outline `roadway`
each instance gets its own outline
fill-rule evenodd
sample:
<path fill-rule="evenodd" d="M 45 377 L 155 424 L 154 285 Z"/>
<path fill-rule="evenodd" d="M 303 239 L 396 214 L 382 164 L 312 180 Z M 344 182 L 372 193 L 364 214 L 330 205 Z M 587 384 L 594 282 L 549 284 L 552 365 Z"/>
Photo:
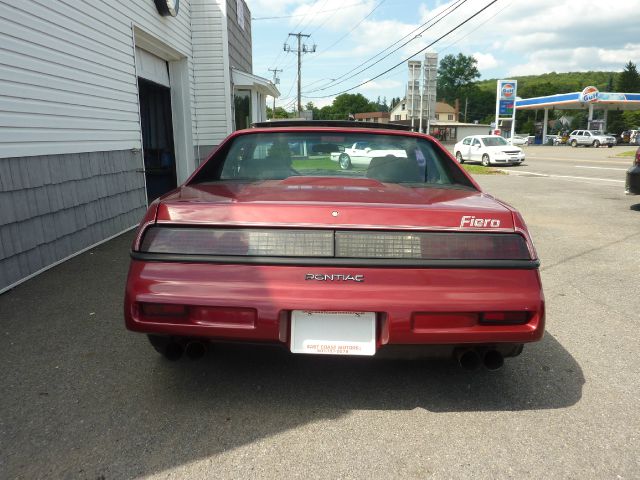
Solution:
<path fill-rule="evenodd" d="M 636 149 L 632 146 L 618 146 L 611 148 L 593 148 L 561 146 L 554 147 L 548 146 L 525 146 L 526 162 L 516 168 L 507 167 L 503 170 L 515 175 L 534 175 L 545 176 L 551 179 L 592 184 L 620 184 L 624 186 L 624 173 L 630 166 L 632 161 L 630 157 L 616 157 L 618 153 Z"/>

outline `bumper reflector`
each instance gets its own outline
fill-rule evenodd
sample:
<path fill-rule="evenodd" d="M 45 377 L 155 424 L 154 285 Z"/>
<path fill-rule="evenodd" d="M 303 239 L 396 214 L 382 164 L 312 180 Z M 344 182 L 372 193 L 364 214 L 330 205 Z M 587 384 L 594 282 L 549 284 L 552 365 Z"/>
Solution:
<path fill-rule="evenodd" d="M 531 312 L 525 311 L 504 311 L 500 312 L 486 312 L 482 314 L 481 323 L 490 324 L 523 324 L 528 322 L 531 318 Z"/>

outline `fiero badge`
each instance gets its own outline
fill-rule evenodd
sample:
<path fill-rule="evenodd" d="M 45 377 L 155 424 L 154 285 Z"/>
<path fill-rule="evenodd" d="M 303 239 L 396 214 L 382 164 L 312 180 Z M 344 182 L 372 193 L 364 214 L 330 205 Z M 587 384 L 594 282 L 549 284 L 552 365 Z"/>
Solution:
<path fill-rule="evenodd" d="M 305 280 L 310 281 L 310 280 L 321 281 L 343 281 L 364 282 L 364 275 L 360 274 L 355 275 L 347 274 L 319 274 L 307 273 L 305 276 Z"/>
<path fill-rule="evenodd" d="M 461 216 L 460 228 L 468 227 L 471 228 L 486 228 L 484 227 L 492 228 L 496 228 L 500 227 L 500 219 L 481 218 L 477 218 L 474 216 Z"/>

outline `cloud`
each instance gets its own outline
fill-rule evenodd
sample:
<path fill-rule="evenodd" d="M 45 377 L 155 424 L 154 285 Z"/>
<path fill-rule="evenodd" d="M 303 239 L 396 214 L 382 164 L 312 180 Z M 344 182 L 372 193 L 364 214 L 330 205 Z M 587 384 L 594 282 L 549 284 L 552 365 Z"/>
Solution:
<path fill-rule="evenodd" d="M 372 90 L 377 91 L 384 89 L 396 89 L 400 87 L 404 86 L 404 82 L 396 80 L 388 79 L 380 79 L 371 81 L 360 87 L 359 86 L 359 90 L 366 91 Z M 366 81 L 365 79 L 361 81 Z"/>
<path fill-rule="evenodd" d="M 472 56 L 477 60 L 478 64 L 478 68 L 480 71 L 492 69 L 496 67 L 501 63 L 490 53 L 486 53 L 476 52 Z"/>
<path fill-rule="evenodd" d="M 313 27 L 325 29 L 333 31 L 339 31 L 345 29 L 349 29 L 355 24 L 354 19 L 361 19 L 375 7 L 375 0 L 315 0 L 315 1 L 300 3 L 291 13 L 292 17 L 288 20 L 290 25 L 301 29 L 314 30 Z"/>
<path fill-rule="evenodd" d="M 593 47 L 585 47 L 573 49 L 546 49 L 532 53 L 526 63 L 515 65 L 509 70 L 509 76 L 518 75 L 537 74 L 542 72 L 561 71 L 621 70 L 630 58 L 640 58 L 640 43 L 623 45 L 625 46 L 617 49 L 608 49 Z"/>

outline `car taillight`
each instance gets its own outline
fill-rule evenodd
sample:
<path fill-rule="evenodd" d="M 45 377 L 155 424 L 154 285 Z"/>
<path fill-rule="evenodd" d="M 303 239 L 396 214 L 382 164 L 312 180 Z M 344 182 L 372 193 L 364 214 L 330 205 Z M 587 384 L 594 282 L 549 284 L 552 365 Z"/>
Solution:
<path fill-rule="evenodd" d="M 267 229 L 237 229 L 152 227 L 145 233 L 141 246 L 140 252 L 197 255 L 338 258 L 364 259 L 469 260 L 532 260 L 524 237 L 514 233 L 476 233 L 400 232 Z"/>
<path fill-rule="evenodd" d="M 311 230 L 249 229 L 176 228 L 172 227 L 152 227 L 145 233 L 141 246 L 141 252 L 205 255 L 238 256 L 327 257 L 332 257 L 334 252 L 333 241 L 333 231 Z"/>
<path fill-rule="evenodd" d="M 429 260 L 530 260 L 531 258 L 524 238 L 518 234 L 451 233 L 421 232 L 384 232 L 336 231 L 336 257 L 357 258 L 416 259 Z"/>

